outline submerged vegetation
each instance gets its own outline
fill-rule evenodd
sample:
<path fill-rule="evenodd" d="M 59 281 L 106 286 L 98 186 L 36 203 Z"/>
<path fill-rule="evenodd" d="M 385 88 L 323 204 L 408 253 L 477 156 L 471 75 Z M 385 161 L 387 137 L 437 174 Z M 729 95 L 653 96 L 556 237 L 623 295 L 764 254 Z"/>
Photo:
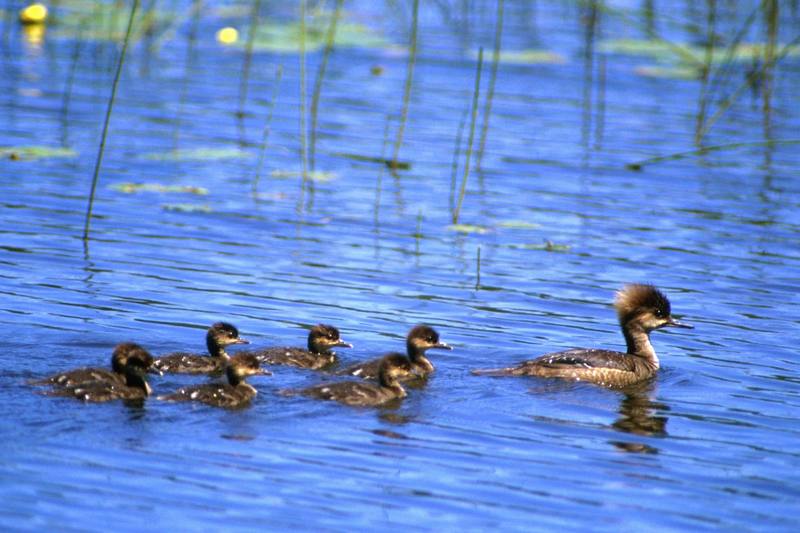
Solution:
<path fill-rule="evenodd" d="M 575 61 L 576 51 L 538 35 L 535 19 L 523 20 L 520 3 L 498 0 L 482 12 L 482 29 L 470 38 L 468 8 L 449 11 L 448 18 L 467 39 L 459 44 L 460 59 L 475 63 L 473 75 L 456 75 L 445 91 L 431 91 L 428 80 L 419 78 L 418 68 L 438 63 L 438 35 L 431 35 L 427 25 L 437 11 L 416 0 L 387 8 L 398 17 L 394 34 L 369 11 L 339 0 L 276 6 L 268 2 L 233 2 L 217 8 L 192 0 L 190 9 L 179 9 L 155 2 L 100 2 L 64 0 L 34 24 L 41 27 L 37 43 L 45 39 L 70 40 L 71 63 L 65 71 L 63 120 L 69 120 L 75 82 L 81 75 L 81 61 L 116 63 L 86 216 L 86 238 L 107 138 L 115 133 L 109 125 L 128 46 L 143 56 L 139 68 L 145 73 L 155 52 L 186 39 L 185 70 L 183 74 L 172 146 L 162 151 L 150 148 L 136 153 L 139 160 L 179 165 L 183 163 L 233 165 L 255 158 L 245 178 L 256 199 L 262 175 L 272 180 L 300 177 L 299 211 L 310 209 L 315 200 L 315 184 L 334 181 L 342 172 L 316 168 L 340 160 L 352 165 L 375 164 L 376 218 L 385 184 L 381 182 L 383 169 L 393 172 L 397 203 L 403 210 L 403 180 L 431 167 L 417 162 L 416 104 L 430 95 L 447 94 L 447 103 L 435 112 L 443 119 L 440 133 L 449 149 L 437 152 L 437 169 L 421 178 L 449 182 L 448 219 L 442 228 L 465 235 L 484 235 L 500 228 L 528 230 L 539 228 L 538 222 L 486 221 L 470 213 L 471 224 L 462 223 L 462 212 L 469 204 L 473 186 L 482 190 L 497 164 L 514 164 L 567 168 L 572 162 L 542 156 L 543 151 L 504 150 L 485 168 L 484 155 L 499 149 L 492 141 L 493 116 L 515 99 L 530 99 L 530 124 L 537 124 L 539 108 L 549 103 L 538 95 L 537 77 L 548 70 L 583 69 L 580 106 L 581 144 L 585 151 L 601 151 L 609 108 L 606 104 L 608 76 L 632 75 L 666 85 L 677 81 L 697 87 L 694 145 L 673 154 L 632 154 L 620 166 L 640 171 L 644 166 L 744 147 L 770 149 L 797 141 L 773 137 L 775 68 L 800 57 L 800 35 L 785 24 L 784 5 L 774 0 L 760 1 L 742 12 L 710 2 L 696 9 L 683 26 L 675 17 L 659 21 L 655 4 L 642 12 L 612 7 L 597 1 L 583 2 L 577 11 L 583 32 L 580 61 Z M 230 110 L 237 123 L 238 143 L 226 138 L 194 142 L 190 135 L 191 78 L 205 67 L 198 50 L 211 44 L 240 66 L 238 99 L 220 91 L 220 98 L 237 101 Z M 375 109 L 385 122 L 382 146 L 375 140 L 377 133 L 364 134 L 364 145 L 346 146 L 329 140 L 349 107 L 360 108 L 360 92 L 382 94 L 385 109 Z M 706 145 L 706 138 L 747 93 L 759 101 L 764 139 L 738 139 Z M 0 158 L 23 161 L 78 157 L 65 135 L 62 147 L 28 146 L 0 148 Z M 206 194 L 206 188 L 126 182 L 112 186 L 117 191 Z M 521 91 L 504 85 L 509 74 L 528 73 L 530 86 Z M 517 35 L 523 27 L 535 38 L 504 40 L 509 25 Z M 562 246 L 549 242 L 524 247 L 562 252 Z M 484 47 L 492 45 L 488 73 L 484 76 Z M 287 153 L 298 153 L 296 165 L 286 162 Z M 284 66 L 291 82 L 281 91 Z M 170 211 L 204 211 L 179 205 Z M 345 124 L 359 137 L 359 125 Z M 286 124 L 298 118 L 288 135 Z M 623 20 L 625 32 L 613 31 Z M 258 118 L 260 127 L 247 129 Z"/>
<path fill-rule="evenodd" d="M 78 156 L 77 152 L 70 148 L 39 146 L 16 146 L 12 147 L 0 147 L 0 158 L 3 158 L 15 161 L 28 161 L 53 158 L 73 158 Z"/>

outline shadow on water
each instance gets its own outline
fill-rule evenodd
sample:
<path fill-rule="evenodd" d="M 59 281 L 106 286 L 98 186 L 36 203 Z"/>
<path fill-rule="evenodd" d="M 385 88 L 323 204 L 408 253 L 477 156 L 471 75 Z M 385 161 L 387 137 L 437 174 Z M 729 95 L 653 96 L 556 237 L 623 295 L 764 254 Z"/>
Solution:
<path fill-rule="evenodd" d="M 656 388 L 655 381 L 651 381 L 620 391 L 623 395 L 618 409 L 619 417 L 611 426 L 622 433 L 645 437 L 667 437 L 666 426 L 668 418 L 658 413 L 669 410 L 668 406 L 654 400 Z M 652 440 L 647 443 L 638 441 L 612 440 L 611 444 L 623 451 L 635 453 L 658 453 L 658 448 L 652 445 Z"/>

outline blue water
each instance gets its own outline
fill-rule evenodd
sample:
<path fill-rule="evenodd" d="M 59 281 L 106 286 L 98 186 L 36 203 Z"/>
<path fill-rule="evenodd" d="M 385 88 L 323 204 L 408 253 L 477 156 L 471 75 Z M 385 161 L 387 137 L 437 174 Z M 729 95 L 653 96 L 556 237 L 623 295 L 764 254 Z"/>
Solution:
<path fill-rule="evenodd" d="M 237 120 L 243 52 L 216 44 L 213 32 L 229 23 L 246 33 L 247 6 L 237 15 L 209 6 L 198 21 L 197 43 L 187 51 L 192 20 L 183 3 L 162 6 L 180 15 L 151 42 L 137 41 L 129 50 L 111 122 L 87 247 L 80 237 L 118 46 L 79 38 L 53 23 L 42 36 L 23 31 L 7 13 L 0 34 L 0 147 L 70 147 L 74 157 L 0 158 L 0 294 L 1 401 L 0 504 L 3 529 L 80 530 L 133 529 L 369 529 L 386 525 L 416 529 L 797 530 L 800 491 L 798 334 L 800 265 L 800 152 L 796 143 L 765 145 L 764 140 L 797 140 L 799 60 L 789 54 L 776 67 L 767 132 L 761 96 L 746 90 L 704 139 L 706 146 L 753 143 L 627 170 L 626 164 L 693 149 L 700 81 L 642 76 L 640 67 L 665 61 L 604 50 L 599 44 L 613 37 L 643 38 L 645 21 L 638 5 L 617 2 L 601 13 L 590 64 L 586 59 L 586 14 L 572 3 L 508 1 L 503 49 L 543 48 L 562 56 L 555 64 L 500 65 L 482 168 L 469 177 L 458 228 L 452 228 L 451 168 L 459 123 L 471 103 L 477 46 L 486 50 L 481 102 L 486 93 L 494 31 L 494 2 L 421 3 L 418 57 L 400 159 L 412 166 L 393 175 L 384 165 L 347 156 L 390 157 L 402 102 L 411 3 L 346 2 L 346 20 L 363 22 L 394 47 L 334 49 L 320 98 L 316 166 L 325 178 L 302 190 L 298 54 L 260 51 L 253 58 L 243 121 Z M 230 320 L 255 346 L 303 344 L 309 324 L 332 322 L 355 347 L 340 353 L 345 364 L 403 347 L 403 335 L 416 323 L 432 324 L 455 350 L 430 354 L 438 371 L 397 406 L 362 410 L 277 394 L 277 390 L 319 383 L 322 374 L 281 367 L 251 381 L 261 392 L 250 407 L 236 412 L 151 400 L 138 409 L 115 402 L 99 405 L 43 396 L 26 381 L 76 366 L 106 366 L 115 343 L 132 339 L 156 354 L 182 349 L 203 350 L 205 329 L 216 320 Z M 652 335 L 663 366 L 654 383 L 627 393 L 582 384 L 472 376 L 469 369 L 504 365 L 572 346 L 623 347 L 611 303 L 615 289 L 630 281 L 654 282 L 671 298 L 674 314 L 697 327 Z M 655 28 L 675 43 L 703 42 L 705 11 L 688 7 L 655 13 Z M 278 66 L 283 70 L 256 198 L 251 190 Z M 756 4 L 743 2 L 719 18 L 720 34 L 733 35 Z M 118 190 L 125 183 L 204 187 L 209 194 Z M 779 43 L 795 39 L 798 20 L 789 3 L 781 3 Z M 203 380 L 190 375 L 151 379 L 157 394 Z M 743 83 L 747 62 L 721 82 L 714 103 Z M 262 19 L 291 22 L 296 6 L 264 6 Z M 308 97 L 322 53 L 308 54 Z M 173 150 L 226 150 L 215 155 L 167 157 Z M 764 42 L 761 17 L 747 40 Z"/>

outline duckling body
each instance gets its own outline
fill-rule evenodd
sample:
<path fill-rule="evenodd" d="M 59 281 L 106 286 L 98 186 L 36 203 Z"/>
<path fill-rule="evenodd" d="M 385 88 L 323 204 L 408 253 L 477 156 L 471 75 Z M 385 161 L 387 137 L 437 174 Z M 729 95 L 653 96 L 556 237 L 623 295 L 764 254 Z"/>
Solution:
<path fill-rule="evenodd" d="M 255 355 L 262 364 L 277 365 L 286 365 L 315 370 L 322 369 L 336 362 L 336 353 L 331 350 L 335 347 L 343 347 L 352 348 L 352 345 L 342 340 L 338 329 L 330 325 L 320 324 L 315 326 L 309 331 L 307 348 L 295 347 L 274 347 L 261 350 L 241 352 Z"/>
<path fill-rule="evenodd" d="M 532 360 L 522 362 L 512 367 L 493 369 L 473 370 L 473 374 L 496 376 L 533 376 L 584 381 L 611 387 L 625 387 L 653 377 L 661 365 L 649 339 L 650 332 L 665 327 L 693 328 L 671 317 L 671 305 L 666 296 L 650 284 L 629 284 L 616 293 L 615 306 L 627 347 L 626 353 L 611 350 L 578 348 L 544 355 Z"/>
<path fill-rule="evenodd" d="M 56 387 L 73 387 L 92 382 L 103 382 L 125 384 L 125 369 L 129 358 L 139 358 L 144 360 L 148 357 L 152 358 L 146 350 L 137 344 L 128 342 L 118 344 L 113 351 L 111 361 L 111 369 L 91 367 L 80 368 L 58 373 L 43 379 L 30 382 L 35 385 L 48 385 Z"/>
<path fill-rule="evenodd" d="M 239 337 L 238 329 L 230 323 L 219 322 L 212 325 L 207 331 L 206 342 L 209 356 L 183 352 L 178 352 L 159 357 L 155 360 L 154 367 L 162 372 L 169 373 L 194 374 L 212 374 L 224 372 L 230 356 L 225 351 L 226 346 L 238 344 L 249 344 L 247 340 Z"/>
<path fill-rule="evenodd" d="M 407 356 L 414 372 L 399 378 L 403 381 L 411 379 L 415 376 L 423 377 L 428 375 L 436 369 L 425 354 L 428 349 L 441 349 L 452 350 L 452 347 L 441 341 L 437 331 L 427 325 L 417 325 L 409 331 L 406 341 Z M 350 366 L 336 373 L 343 375 L 350 375 L 365 379 L 378 379 L 379 371 L 383 358 L 377 358 L 365 362 Z"/>
<path fill-rule="evenodd" d="M 406 392 L 399 382 L 402 378 L 409 376 L 413 371 L 411 363 L 403 354 L 397 353 L 387 354 L 381 361 L 377 384 L 361 381 L 352 381 L 332 383 L 319 385 L 298 391 L 303 395 L 314 398 L 325 400 L 333 400 L 347 405 L 365 407 L 382 405 L 386 403 L 406 396 Z"/>
<path fill-rule="evenodd" d="M 227 383 L 207 384 L 182 388 L 171 394 L 160 396 L 160 400 L 180 402 L 189 401 L 197 401 L 214 407 L 231 408 L 239 408 L 248 405 L 257 394 L 257 390 L 251 385 L 245 381 L 246 377 L 253 375 L 266 375 L 270 372 L 261 369 L 258 359 L 250 354 L 238 354 L 230 358 L 226 368 Z"/>
<path fill-rule="evenodd" d="M 105 402 L 113 400 L 143 400 L 150 395 L 151 389 L 144 374 L 153 366 L 153 358 L 145 349 L 134 343 L 122 343 L 116 347 L 112 356 L 112 366 L 114 370 L 110 372 L 102 369 L 85 368 L 54 375 L 36 383 L 53 385 L 54 389 L 46 394 L 51 396 L 72 397 L 89 402 Z"/>

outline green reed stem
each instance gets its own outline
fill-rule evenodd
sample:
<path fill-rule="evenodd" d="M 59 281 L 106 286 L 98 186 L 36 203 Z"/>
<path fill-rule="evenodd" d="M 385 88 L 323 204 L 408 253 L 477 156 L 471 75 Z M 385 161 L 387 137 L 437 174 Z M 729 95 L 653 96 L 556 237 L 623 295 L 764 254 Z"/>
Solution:
<path fill-rule="evenodd" d="M 135 16 L 139 6 L 139 0 L 134 0 L 131 10 L 123 43 L 122 49 L 120 53 L 110 95 L 105 117 L 104 124 L 97 156 L 91 187 L 85 220 L 83 236 L 83 240 L 87 241 L 89 237 L 90 224 L 97 183 L 104 153 L 106 140 L 108 132 L 112 110 L 115 102 L 117 90 L 129 42 Z"/>
<path fill-rule="evenodd" d="M 421 226 L 423 218 L 422 210 L 420 209 L 417 216 L 415 236 L 415 255 L 418 256 L 420 255 L 420 242 L 422 235 L 421 230 Z"/>
<path fill-rule="evenodd" d="M 451 165 L 451 175 L 449 205 L 451 212 L 455 209 L 455 193 L 461 147 L 464 127 L 466 122 L 466 118 L 469 108 L 467 107 L 462 112 L 459 122 L 455 140 L 455 143 Z"/>
<path fill-rule="evenodd" d="M 696 117 L 694 143 L 699 146 L 702 140 L 703 125 L 706 119 L 708 104 L 708 96 L 709 82 L 714 50 L 715 34 L 716 6 L 716 0 L 707 0 L 707 32 L 704 59 L 701 71 L 701 86 L 699 94 L 698 111 Z"/>
<path fill-rule="evenodd" d="M 787 145 L 800 144 L 800 139 L 779 139 L 762 141 L 733 143 L 704 147 L 694 150 L 670 154 L 641 160 L 637 162 L 626 164 L 627 169 L 636 171 L 640 170 L 646 165 L 673 160 L 677 160 L 705 154 L 711 152 L 747 147 L 769 147 L 781 145 Z"/>
<path fill-rule="evenodd" d="M 68 118 L 70 105 L 72 96 L 72 89 L 79 59 L 81 51 L 81 45 L 83 42 L 83 35 L 88 21 L 88 17 L 84 17 L 80 22 L 76 36 L 76 40 L 71 60 L 62 100 L 62 115 L 66 123 Z"/>
<path fill-rule="evenodd" d="M 300 28 L 299 51 L 300 68 L 299 87 L 300 96 L 299 123 L 301 151 L 302 176 L 301 187 L 301 193 L 298 205 L 298 210 L 302 209 L 305 191 L 307 187 L 308 176 L 307 145 L 306 112 L 306 100 L 307 96 L 306 91 L 306 0 L 300 0 Z"/>
<path fill-rule="evenodd" d="M 476 270 L 476 279 L 475 290 L 480 290 L 481 272 L 481 247 L 479 246 L 477 247 Z"/>
<path fill-rule="evenodd" d="M 474 138 L 480 92 L 480 86 L 483 61 L 483 49 L 482 46 L 479 50 L 476 72 L 474 89 L 472 102 L 470 128 L 465 158 L 463 176 L 458 201 L 452 217 L 453 224 L 457 224 L 459 219 L 460 212 L 465 194 L 467 182 L 470 170 L 470 163 Z"/>
<path fill-rule="evenodd" d="M 334 46 L 336 30 L 341 11 L 343 0 L 336 0 L 335 8 L 326 34 L 325 45 L 321 62 L 320 62 L 313 90 L 310 113 L 311 117 L 310 138 L 309 157 L 311 170 L 314 171 L 315 167 L 316 144 L 317 132 L 317 117 L 320 94 L 329 58 Z"/>
<path fill-rule="evenodd" d="M 261 5 L 261 0 L 255 0 L 250 15 L 250 25 L 249 25 L 242 70 L 242 75 L 240 79 L 238 106 L 237 118 L 244 118 L 244 109 L 247 97 L 249 81 L 249 73 L 251 68 L 254 42 L 258 24 Z"/>
<path fill-rule="evenodd" d="M 379 215 L 381 203 L 382 187 L 382 180 L 386 165 L 381 165 L 379 171 L 376 186 L 376 193 L 374 215 L 375 224 L 377 225 L 379 221 Z M 390 129 L 391 117 L 387 113 L 386 117 L 384 129 L 381 156 L 381 160 L 385 161 L 387 149 L 389 142 L 388 138 Z"/>
<path fill-rule="evenodd" d="M 750 13 L 734 37 L 728 43 L 725 54 L 720 63 L 720 67 L 716 69 L 714 76 L 709 85 L 709 94 L 713 95 L 717 92 L 718 86 L 730 76 L 733 72 L 738 72 L 737 63 L 733 60 L 737 49 L 743 41 L 756 18 L 760 10 L 759 5 L 750 12 Z"/>
<path fill-rule="evenodd" d="M 407 121 L 410 97 L 417 51 L 418 20 L 419 0 L 414 0 L 412 16 L 412 23 L 409 42 L 409 54 L 403 97 L 400 120 L 396 136 L 392 160 L 391 168 L 396 169 L 398 168 L 399 153 L 402 145 L 406 123 Z"/>
<path fill-rule="evenodd" d="M 738 99 L 741 95 L 752 84 L 752 79 L 748 78 L 741 83 L 734 92 L 721 102 L 713 115 L 707 120 L 701 133 L 701 136 L 705 136 L 712 127 Z M 773 66 L 790 53 L 796 46 L 800 45 L 800 35 L 782 48 L 778 54 L 773 58 Z M 767 65 L 763 65 L 752 73 L 752 78 L 758 78 L 763 76 Z"/>
<path fill-rule="evenodd" d="M 765 139 L 769 139 L 771 135 L 771 113 L 772 109 L 771 104 L 773 88 L 773 77 L 776 53 L 776 48 L 778 28 L 778 18 L 779 8 L 777 0 L 766 0 L 765 12 L 767 29 L 767 44 L 764 51 L 764 71 L 762 89 L 762 103 L 764 135 Z"/>
<path fill-rule="evenodd" d="M 182 78 L 177 111 L 173 133 L 172 146 L 173 151 L 178 150 L 179 141 L 183 112 L 186 100 L 189 82 L 195 58 L 195 53 L 200 16 L 203 6 L 203 0 L 193 0 L 191 11 L 191 22 L 187 36 L 186 52 L 184 68 L 184 77 Z"/>
<path fill-rule="evenodd" d="M 598 57 L 597 92 L 596 98 L 597 102 L 595 119 L 594 140 L 594 149 L 598 150 L 601 146 L 604 133 L 606 109 L 606 95 L 607 73 L 607 62 L 606 55 L 601 53 Z"/>
<path fill-rule="evenodd" d="M 490 118 L 500 57 L 503 27 L 504 5 L 504 0 L 497 0 L 497 4 L 496 23 L 494 45 L 490 75 L 483 115 L 483 119 L 477 156 L 476 168 L 481 170 L 483 155 L 487 138 Z"/>
<path fill-rule="evenodd" d="M 267 118 L 264 127 L 262 135 L 261 148 L 257 165 L 255 177 L 252 186 L 252 194 L 256 196 L 261 176 L 269 138 L 271 130 L 271 123 L 276 102 L 279 95 L 279 91 L 283 72 L 283 68 L 280 64 L 276 70 L 276 74 L 272 97 L 269 106 Z"/>

